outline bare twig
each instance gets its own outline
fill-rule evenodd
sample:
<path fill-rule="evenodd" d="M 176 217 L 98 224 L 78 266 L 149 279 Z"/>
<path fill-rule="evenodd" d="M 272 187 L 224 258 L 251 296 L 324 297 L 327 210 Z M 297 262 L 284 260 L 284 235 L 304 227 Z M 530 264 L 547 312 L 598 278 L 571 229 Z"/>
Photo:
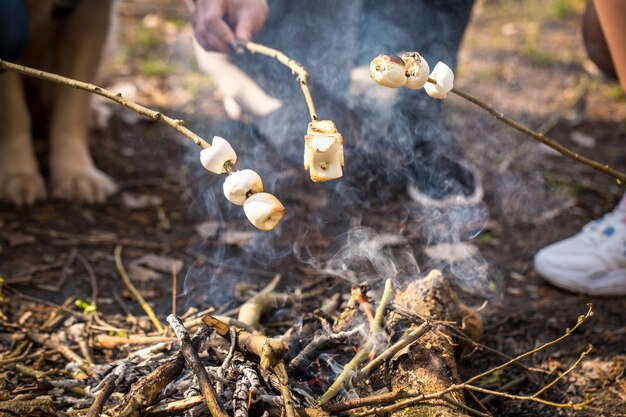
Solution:
<path fill-rule="evenodd" d="M 314 121 L 318 120 L 316 111 L 310 91 L 307 84 L 308 77 L 308 73 L 303 66 L 280 51 L 270 47 L 252 42 L 242 40 L 238 40 L 237 45 L 241 46 L 253 53 L 258 53 L 275 59 L 288 68 L 296 75 L 305 99 L 311 120 Z"/>
<path fill-rule="evenodd" d="M 222 406 L 217 398 L 214 388 L 207 372 L 202 364 L 197 352 L 191 341 L 191 339 L 184 326 L 182 321 L 173 315 L 168 315 L 167 320 L 174 331 L 181 344 L 181 350 L 187 364 L 191 369 L 195 375 L 202 393 L 210 412 L 213 417 L 228 417 Z"/>
<path fill-rule="evenodd" d="M 131 281 L 124 267 L 121 256 L 122 246 L 115 246 L 114 255 L 117 271 L 131 294 L 146 313 L 159 333 L 164 331 L 163 327 L 150 306 L 139 292 Z"/>
<path fill-rule="evenodd" d="M 370 331 L 369 337 L 365 344 L 356 354 L 350 362 L 344 366 L 342 371 L 333 383 L 327 390 L 318 400 L 318 404 L 323 405 L 336 396 L 350 377 L 356 372 L 358 368 L 368 356 L 375 346 L 382 324 L 386 307 L 390 300 L 392 295 L 392 279 L 386 279 L 385 284 L 384 291 L 373 322 Z"/>
<path fill-rule="evenodd" d="M 115 390 L 124 377 L 128 366 L 126 362 L 122 362 L 116 366 L 113 371 L 106 376 L 102 384 L 102 387 L 88 411 L 86 417 L 97 417 L 101 415 L 104 406 L 106 402 Z"/>
<path fill-rule="evenodd" d="M 574 370 L 578 366 L 585 356 L 589 354 L 593 348 L 593 346 L 589 345 L 587 350 L 581 353 L 578 359 L 565 371 L 548 384 L 543 387 L 531 396 L 533 397 L 537 397 L 544 392 L 548 390 Z"/>

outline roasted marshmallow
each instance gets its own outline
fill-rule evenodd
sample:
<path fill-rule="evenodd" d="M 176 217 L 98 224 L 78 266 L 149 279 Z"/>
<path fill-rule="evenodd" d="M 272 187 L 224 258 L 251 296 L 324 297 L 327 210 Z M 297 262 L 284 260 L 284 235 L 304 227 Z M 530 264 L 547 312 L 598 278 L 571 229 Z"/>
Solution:
<path fill-rule="evenodd" d="M 422 88 L 426 83 L 428 79 L 430 70 L 427 62 L 418 52 L 406 52 L 401 57 L 405 64 L 407 79 L 405 85 L 407 88 L 415 90 Z"/>
<path fill-rule="evenodd" d="M 370 66 L 370 77 L 382 86 L 393 88 L 398 88 L 404 86 L 407 80 L 405 62 L 399 57 L 395 55 L 390 55 L 384 54 L 378 56 L 371 61 Z"/>
<path fill-rule="evenodd" d="M 452 90 L 454 81 L 454 75 L 452 70 L 443 62 L 439 61 L 434 68 L 430 76 L 431 79 L 435 81 L 435 83 L 429 82 L 424 85 L 424 87 L 428 95 L 434 98 L 441 99 L 446 98 L 448 93 Z"/>
<path fill-rule="evenodd" d="M 218 174 L 225 173 L 226 171 L 224 164 L 229 161 L 233 165 L 236 163 L 237 155 L 227 140 L 214 135 L 211 147 L 202 150 L 200 154 L 200 159 L 203 166 L 209 171 Z"/>
<path fill-rule="evenodd" d="M 255 171 L 249 169 L 245 169 L 240 171 L 237 171 L 227 177 L 223 185 L 224 196 L 232 203 L 238 205 L 243 205 L 247 198 L 252 195 L 263 191 L 263 186 L 261 178 Z"/>
<path fill-rule="evenodd" d="M 266 231 L 274 229 L 283 218 L 285 215 L 285 208 L 276 197 L 268 193 L 261 192 L 261 193 L 254 194 L 247 198 L 243 204 L 243 208 L 247 218 L 253 225 L 259 229 Z"/>
<path fill-rule="evenodd" d="M 344 165 L 344 159 L 342 135 L 338 133 L 335 124 L 329 120 L 322 120 L 309 123 L 305 138 L 304 167 L 309 173 L 313 182 L 322 182 L 342 177 L 342 169 Z"/>

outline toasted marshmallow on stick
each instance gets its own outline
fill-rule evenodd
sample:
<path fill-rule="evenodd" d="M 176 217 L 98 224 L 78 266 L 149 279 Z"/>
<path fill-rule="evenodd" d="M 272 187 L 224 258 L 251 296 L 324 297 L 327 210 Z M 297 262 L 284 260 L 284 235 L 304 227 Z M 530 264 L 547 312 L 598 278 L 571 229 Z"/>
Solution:
<path fill-rule="evenodd" d="M 402 55 L 401 58 L 404 62 L 406 66 L 406 73 L 407 79 L 405 86 L 410 89 L 416 90 L 424 87 L 428 79 L 430 70 L 427 62 L 418 52 L 407 52 Z"/>
<path fill-rule="evenodd" d="M 378 56 L 371 61 L 370 66 L 370 77 L 381 85 L 391 88 L 398 88 L 404 86 L 407 80 L 406 69 L 406 64 L 399 56 L 384 54 Z"/>
<path fill-rule="evenodd" d="M 223 190 L 226 197 L 231 203 L 238 205 L 243 205 L 247 198 L 252 195 L 263 191 L 263 186 L 261 178 L 255 171 L 249 169 L 245 169 L 233 173 L 227 177 L 223 185 Z"/>
<path fill-rule="evenodd" d="M 337 132 L 335 124 L 329 120 L 320 120 L 309 123 L 305 139 L 304 162 L 304 167 L 309 173 L 313 182 L 322 182 L 342 177 L 342 169 L 344 165 L 343 140 L 341 134 Z"/>
<path fill-rule="evenodd" d="M 224 163 L 229 162 L 233 165 L 236 163 L 237 155 L 231 146 L 228 141 L 218 136 L 213 136 L 212 147 L 201 150 L 200 159 L 203 166 L 209 171 L 218 174 L 225 173 Z"/>
<path fill-rule="evenodd" d="M 261 192 L 261 193 L 254 194 L 247 198 L 243 204 L 243 208 L 247 218 L 253 225 L 259 229 L 267 231 L 274 229 L 285 216 L 285 208 L 276 197 L 268 193 Z"/>
<path fill-rule="evenodd" d="M 444 63 L 439 60 L 429 77 L 435 81 L 435 83 L 429 82 L 424 85 L 424 87 L 428 95 L 434 98 L 441 99 L 446 98 L 448 93 L 452 90 L 454 82 L 454 72 Z"/>

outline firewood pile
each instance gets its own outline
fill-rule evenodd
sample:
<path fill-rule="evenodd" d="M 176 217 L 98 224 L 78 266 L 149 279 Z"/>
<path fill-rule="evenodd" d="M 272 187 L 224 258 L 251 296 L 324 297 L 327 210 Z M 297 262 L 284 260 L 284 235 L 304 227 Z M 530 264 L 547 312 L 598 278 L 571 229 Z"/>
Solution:
<path fill-rule="evenodd" d="M 0 415 L 215 416 L 317 416 L 338 415 L 445 416 L 490 415 L 475 394 L 498 395 L 560 407 L 580 408 L 589 402 L 558 404 L 533 396 L 517 396 L 481 388 L 474 382 L 566 337 L 591 315 L 591 310 L 562 337 L 463 382 L 458 375 L 455 358 L 462 351 L 474 348 L 483 330 L 479 314 L 461 303 L 440 271 L 432 271 L 424 278 L 401 284 L 386 280 L 381 288 L 372 288 L 366 283 L 352 286 L 349 294 L 324 295 L 320 279 L 291 293 L 277 292 L 279 276 L 227 315 L 215 316 L 210 312 L 190 310 L 179 317 L 171 315 L 167 318 L 170 328 L 155 332 L 150 318 L 120 315 L 102 316 L 97 310 L 81 309 L 72 298 L 61 306 L 25 303 L 14 317 L 0 317 L 3 354 L 0 358 Z M 288 309 L 298 319 L 291 325 L 263 322 L 276 309 Z M 565 372 L 544 388 L 549 389 L 569 372 Z"/>

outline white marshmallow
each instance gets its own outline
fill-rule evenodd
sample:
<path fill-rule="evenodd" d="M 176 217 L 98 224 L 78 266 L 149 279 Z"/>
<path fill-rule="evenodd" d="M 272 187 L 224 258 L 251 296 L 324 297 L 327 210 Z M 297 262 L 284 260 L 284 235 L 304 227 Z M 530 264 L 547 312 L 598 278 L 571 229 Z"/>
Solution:
<path fill-rule="evenodd" d="M 254 226 L 262 230 L 267 231 L 274 229 L 285 216 L 285 208 L 276 197 L 268 193 L 261 192 L 261 193 L 254 194 L 246 199 L 243 205 L 243 208 L 247 218 Z"/>
<path fill-rule="evenodd" d="M 436 83 L 427 82 L 424 87 L 428 95 L 434 98 L 441 99 L 446 98 L 448 93 L 452 90 L 454 82 L 454 72 L 444 63 L 439 60 L 429 77 L 436 81 Z"/>
<path fill-rule="evenodd" d="M 406 71 L 406 66 L 403 60 L 399 57 L 395 55 L 379 55 L 370 62 L 370 77 L 379 84 L 391 88 L 398 88 L 404 86 L 407 80 Z"/>
<path fill-rule="evenodd" d="M 227 140 L 214 135 L 211 148 L 203 149 L 200 154 L 200 159 L 203 166 L 209 171 L 218 174 L 225 173 L 224 165 L 228 160 L 234 165 L 237 159 L 237 155 Z"/>
<path fill-rule="evenodd" d="M 342 177 L 342 168 L 344 165 L 344 156 L 342 135 L 337 130 L 333 122 L 328 120 L 316 121 L 310 123 L 305 138 L 304 165 L 304 169 L 308 171 L 313 182 L 322 182 Z"/>
<path fill-rule="evenodd" d="M 246 200 L 250 195 L 262 192 L 263 190 L 263 186 L 261 178 L 255 171 L 249 169 L 245 169 L 240 171 L 237 171 L 227 177 L 223 185 L 223 190 L 226 197 L 231 203 L 238 205 L 243 205 Z"/>
<path fill-rule="evenodd" d="M 406 65 L 406 70 L 407 80 L 404 87 L 415 90 L 422 88 L 426 83 L 428 79 L 430 70 L 427 62 L 418 52 L 408 52 L 400 56 Z"/>

